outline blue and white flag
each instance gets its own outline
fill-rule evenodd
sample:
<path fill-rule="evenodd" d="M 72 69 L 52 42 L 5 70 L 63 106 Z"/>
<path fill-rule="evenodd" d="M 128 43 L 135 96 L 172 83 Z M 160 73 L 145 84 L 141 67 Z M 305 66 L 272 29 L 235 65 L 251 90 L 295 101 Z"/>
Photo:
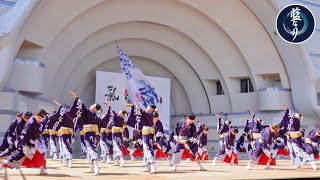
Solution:
<path fill-rule="evenodd" d="M 157 106 L 160 103 L 161 99 L 159 95 L 158 95 L 153 87 L 146 77 L 140 70 L 129 58 L 122 50 L 117 43 L 117 48 L 121 65 L 122 70 L 124 75 L 125 75 L 127 82 L 128 92 L 128 96 L 132 104 L 136 105 L 135 106 L 145 110 L 148 106 L 153 104 Z"/>

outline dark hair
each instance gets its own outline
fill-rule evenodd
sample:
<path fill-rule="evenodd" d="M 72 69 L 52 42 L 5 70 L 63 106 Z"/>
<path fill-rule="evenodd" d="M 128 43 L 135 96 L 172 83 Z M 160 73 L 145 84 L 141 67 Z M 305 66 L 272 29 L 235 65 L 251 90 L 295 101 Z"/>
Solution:
<path fill-rule="evenodd" d="M 236 128 L 235 127 L 232 131 L 237 134 L 238 133 L 238 129 Z"/>
<path fill-rule="evenodd" d="M 204 127 L 203 131 L 209 131 L 209 128 L 208 127 Z"/>
<path fill-rule="evenodd" d="M 194 113 L 190 113 L 186 116 L 191 120 L 195 120 L 195 114 Z"/>
<path fill-rule="evenodd" d="M 246 136 L 246 133 L 243 133 L 243 136 Z"/>
<path fill-rule="evenodd" d="M 16 114 L 16 117 L 20 117 L 18 118 L 22 117 L 23 113 L 20 112 Z"/>
<path fill-rule="evenodd" d="M 97 103 L 95 104 L 96 110 L 101 110 L 101 105 Z"/>
<path fill-rule="evenodd" d="M 153 109 L 156 109 L 156 105 L 153 104 L 149 106 Z"/>
<path fill-rule="evenodd" d="M 34 114 L 32 112 L 28 111 L 26 111 L 23 116 L 27 119 L 28 119 Z"/>
<path fill-rule="evenodd" d="M 282 124 L 280 123 L 276 125 L 280 128 L 282 128 Z"/>
<path fill-rule="evenodd" d="M 43 109 L 39 109 L 36 114 L 41 117 L 44 118 L 48 117 L 47 116 L 47 112 Z"/>
<path fill-rule="evenodd" d="M 154 111 L 153 113 L 153 117 L 159 117 L 159 115 L 157 111 Z"/>
<path fill-rule="evenodd" d="M 125 115 L 126 117 L 128 114 L 126 110 L 125 110 L 121 110 L 121 113 Z"/>

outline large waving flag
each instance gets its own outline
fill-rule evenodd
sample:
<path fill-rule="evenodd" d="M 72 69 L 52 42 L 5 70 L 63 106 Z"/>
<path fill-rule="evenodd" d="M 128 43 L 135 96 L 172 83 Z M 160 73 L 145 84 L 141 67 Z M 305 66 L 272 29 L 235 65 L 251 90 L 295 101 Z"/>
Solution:
<path fill-rule="evenodd" d="M 131 103 L 140 108 L 144 110 L 150 105 L 154 104 L 155 105 L 159 104 L 161 100 L 160 96 L 158 95 L 153 87 L 138 67 L 134 65 L 134 64 L 125 54 L 119 46 L 120 45 L 116 44 L 119 55 L 122 70 L 127 80 L 128 94 L 129 99 Z"/>

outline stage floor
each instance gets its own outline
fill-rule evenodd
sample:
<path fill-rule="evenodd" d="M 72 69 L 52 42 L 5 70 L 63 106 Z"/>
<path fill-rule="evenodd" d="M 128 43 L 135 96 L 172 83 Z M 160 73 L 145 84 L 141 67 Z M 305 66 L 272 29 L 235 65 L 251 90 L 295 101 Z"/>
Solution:
<path fill-rule="evenodd" d="M 246 170 L 245 167 L 247 160 L 240 160 L 239 166 L 231 166 L 224 164 L 220 164 L 217 166 L 212 166 L 211 162 L 205 162 L 204 167 L 208 170 L 204 172 L 198 171 L 198 166 L 194 163 L 181 162 L 177 172 L 170 171 L 171 166 L 169 166 L 167 161 L 161 160 L 157 160 L 156 167 L 157 165 L 157 174 L 152 175 L 148 173 L 142 172 L 143 169 L 141 160 L 131 163 L 128 162 L 123 168 L 113 166 L 110 164 L 100 163 L 101 169 L 99 176 L 94 176 L 90 174 L 81 173 L 88 168 L 87 167 L 86 160 L 82 159 L 75 159 L 73 168 L 60 167 L 61 163 L 57 161 L 48 160 L 47 164 L 49 175 L 47 176 L 42 176 L 38 175 L 39 169 L 30 169 L 22 168 L 22 176 L 19 170 L 14 170 L 8 169 L 5 173 L 4 169 L 0 174 L 0 178 L 4 179 L 15 180 L 25 179 L 29 180 L 55 180 L 59 179 L 70 180 L 93 179 L 100 180 L 111 179 L 136 180 L 147 179 L 158 180 L 162 179 L 166 180 L 181 179 L 188 180 L 213 179 L 283 179 L 306 178 L 320 178 L 320 170 L 313 171 L 310 165 L 306 165 L 300 169 L 293 169 L 293 165 L 289 165 L 289 160 L 277 160 L 277 166 L 272 170 L 264 170 L 264 166 L 253 166 L 254 170 Z M 318 165 L 320 168 L 320 161 Z"/>

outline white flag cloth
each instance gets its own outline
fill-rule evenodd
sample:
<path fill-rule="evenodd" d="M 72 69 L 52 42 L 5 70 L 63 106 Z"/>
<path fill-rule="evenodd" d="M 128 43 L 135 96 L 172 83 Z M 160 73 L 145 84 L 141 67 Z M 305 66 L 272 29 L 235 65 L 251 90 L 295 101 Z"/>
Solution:
<path fill-rule="evenodd" d="M 148 106 L 153 104 L 157 106 L 160 102 L 161 100 L 160 96 L 156 93 L 156 91 L 146 77 L 140 70 L 125 54 L 119 46 L 117 43 L 117 48 L 121 65 L 122 71 L 126 78 L 129 99 L 135 106 L 145 110 Z"/>

